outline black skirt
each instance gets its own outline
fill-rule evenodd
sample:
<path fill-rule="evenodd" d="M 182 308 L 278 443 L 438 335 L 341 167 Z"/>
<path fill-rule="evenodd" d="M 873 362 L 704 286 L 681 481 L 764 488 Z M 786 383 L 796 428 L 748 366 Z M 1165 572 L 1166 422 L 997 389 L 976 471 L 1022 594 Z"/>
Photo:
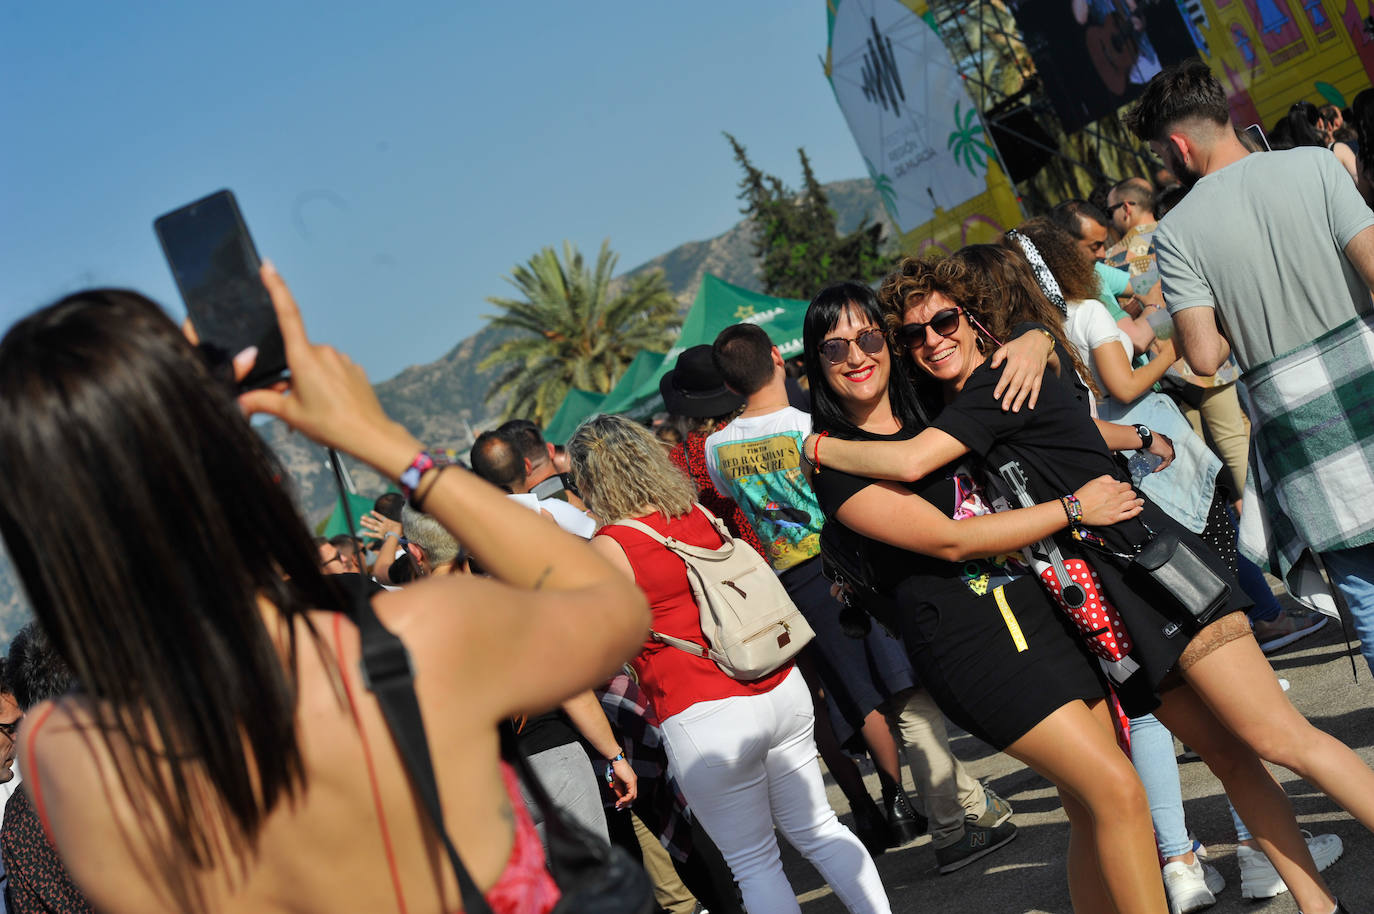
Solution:
<path fill-rule="evenodd" d="M 1057 709 L 1076 700 L 1090 701 L 1104 697 L 1108 687 L 1098 664 L 1079 637 L 1033 577 L 1026 575 L 980 597 L 971 592 L 942 598 L 938 604 L 899 588 L 901 634 L 918 676 L 942 710 L 957 725 L 997 749 L 1005 749 Z"/>

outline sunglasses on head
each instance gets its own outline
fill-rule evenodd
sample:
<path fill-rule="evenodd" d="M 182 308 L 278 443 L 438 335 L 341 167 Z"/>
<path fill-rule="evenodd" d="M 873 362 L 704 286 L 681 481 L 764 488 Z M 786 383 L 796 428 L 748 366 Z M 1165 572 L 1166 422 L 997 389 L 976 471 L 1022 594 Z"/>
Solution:
<path fill-rule="evenodd" d="M 915 322 L 904 324 L 897 333 L 898 342 L 909 348 L 914 348 L 924 344 L 927 338 L 926 327 L 933 329 L 940 337 L 948 337 L 957 332 L 962 309 L 958 306 L 938 311 L 928 322 Z"/>
<path fill-rule="evenodd" d="M 884 348 L 886 342 L 882 329 L 870 328 L 861 332 L 854 338 L 835 337 L 824 340 L 818 348 L 821 355 L 831 364 L 839 364 L 847 359 L 851 343 L 857 343 L 861 351 L 868 355 L 876 355 Z"/>

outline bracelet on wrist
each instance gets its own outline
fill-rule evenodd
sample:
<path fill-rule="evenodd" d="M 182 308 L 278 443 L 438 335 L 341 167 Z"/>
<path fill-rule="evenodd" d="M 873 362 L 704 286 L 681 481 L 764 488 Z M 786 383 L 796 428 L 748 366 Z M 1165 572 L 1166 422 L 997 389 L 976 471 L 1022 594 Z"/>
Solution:
<path fill-rule="evenodd" d="M 830 433 L 824 430 L 816 434 L 816 439 L 813 448 L 813 462 L 817 475 L 821 470 L 821 464 L 819 456 L 819 448 L 821 440 Z"/>
<path fill-rule="evenodd" d="M 1059 500 L 1064 510 L 1070 527 L 1074 527 L 1082 522 L 1083 514 L 1081 504 L 1076 496 L 1071 494 L 1064 496 Z"/>
<path fill-rule="evenodd" d="M 398 477 L 398 481 L 403 497 L 409 502 L 412 498 L 417 487 L 423 475 L 435 466 L 434 460 L 423 450 L 417 453 L 408 466 Z"/>
<path fill-rule="evenodd" d="M 623 750 L 613 758 L 606 759 L 609 764 L 613 764 L 620 761 L 624 761 L 626 757 Z"/>

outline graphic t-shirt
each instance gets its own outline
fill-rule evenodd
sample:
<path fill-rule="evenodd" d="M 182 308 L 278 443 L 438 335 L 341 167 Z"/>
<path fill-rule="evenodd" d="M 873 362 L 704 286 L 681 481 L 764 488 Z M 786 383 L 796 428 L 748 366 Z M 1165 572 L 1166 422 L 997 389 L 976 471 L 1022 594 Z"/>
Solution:
<path fill-rule="evenodd" d="M 717 490 L 737 503 L 754 528 L 764 547 L 764 556 L 779 574 L 819 554 L 819 536 L 824 517 L 801 465 L 801 447 L 811 428 L 811 416 L 790 406 L 762 416 L 740 417 L 706 439 L 705 448 L 708 473 Z"/>

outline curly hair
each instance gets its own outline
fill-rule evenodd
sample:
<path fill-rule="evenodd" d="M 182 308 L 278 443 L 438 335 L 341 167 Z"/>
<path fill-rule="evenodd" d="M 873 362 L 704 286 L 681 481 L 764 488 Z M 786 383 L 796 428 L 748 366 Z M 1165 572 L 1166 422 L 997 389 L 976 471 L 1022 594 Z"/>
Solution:
<path fill-rule="evenodd" d="M 938 292 L 960 305 L 977 300 L 979 292 L 977 279 L 950 257 L 935 261 L 915 257 L 905 257 L 894 271 L 885 277 L 877 293 L 878 300 L 883 310 L 885 324 L 890 334 L 895 334 L 902 326 L 906 310 L 918 304 L 931 293 Z"/>
<path fill-rule="evenodd" d="M 622 416 L 598 414 L 586 420 L 577 427 L 566 446 L 573 480 L 592 512 L 606 525 L 645 513 L 645 509 L 656 509 L 667 518 L 683 516 L 691 510 L 697 495 L 696 488 L 685 474 L 669 460 L 667 452 L 648 429 Z"/>
<path fill-rule="evenodd" d="M 970 245 L 956 252 L 951 259 L 961 261 L 973 274 L 983 277 L 983 292 L 978 305 L 980 319 L 1002 340 L 1008 339 L 1017 323 L 1034 322 L 1047 328 L 1058 344 L 1067 352 L 1076 372 L 1097 398 L 1102 396 L 1075 346 L 1068 340 L 1064 328 L 1064 316 L 1042 291 L 1023 251 L 1014 239 L 1004 236 L 998 244 Z"/>
<path fill-rule="evenodd" d="M 905 310 L 933 291 L 940 292 L 966 310 L 976 331 L 990 335 L 995 346 L 1010 340 L 1017 323 L 1034 322 L 1045 326 L 1068 353 L 1075 369 L 1098 397 L 1098 392 L 1076 349 L 1065 337 L 1062 315 L 1041 291 L 1029 264 L 1014 242 L 1005 238 L 1001 244 L 970 245 L 937 262 L 906 257 L 897 270 L 885 279 L 879 294 L 888 327 L 894 331 L 900 327 Z"/>
<path fill-rule="evenodd" d="M 1048 217 L 1040 216 L 1027 221 L 1017 228 L 1034 243 L 1054 277 L 1059 283 L 1064 298 L 1069 301 L 1097 299 L 1100 284 L 1093 262 L 1078 245 L 1075 238 Z"/>

